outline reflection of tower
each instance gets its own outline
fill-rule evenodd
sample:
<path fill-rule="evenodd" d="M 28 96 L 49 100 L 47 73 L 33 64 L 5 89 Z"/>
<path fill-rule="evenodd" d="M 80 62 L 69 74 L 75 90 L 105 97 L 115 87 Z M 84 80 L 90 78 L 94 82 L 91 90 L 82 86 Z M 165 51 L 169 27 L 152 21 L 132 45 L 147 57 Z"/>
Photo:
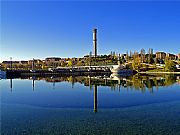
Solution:
<path fill-rule="evenodd" d="M 35 80 L 33 78 L 32 82 L 33 92 L 34 90 L 35 84 Z"/>
<path fill-rule="evenodd" d="M 97 85 L 95 83 L 94 88 L 94 111 L 96 114 L 97 110 Z"/>
<path fill-rule="evenodd" d="M 55 89 L 55 81 L 53 81 L 53 89 Z"/>
<path fill-rule="evenodd" d="M 75 83 L 75 79 L 73 75 L 72 77 L 72 88 L 74 88 Z"/>
<path fill-rule="evenodd" d="M 13 88 L 12 81 L 12 77 L 10 80 L 10 85 L 11 91 L 12 93 L 12 86 Z"/>
<path fill-rule="evenodd" d="M 97 28 L 93 29 L 93 37 L 94 51 L 94 55 L 96 58 L 97 54 L 97 29 L 95 29 Z"/>

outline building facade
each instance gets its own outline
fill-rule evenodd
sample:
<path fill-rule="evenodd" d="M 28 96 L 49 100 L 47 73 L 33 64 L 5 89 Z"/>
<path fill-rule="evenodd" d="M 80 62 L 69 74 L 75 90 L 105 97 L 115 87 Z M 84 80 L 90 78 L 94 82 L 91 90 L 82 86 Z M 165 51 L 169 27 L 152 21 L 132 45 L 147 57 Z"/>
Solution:
<path fill-rule="evenodd" d="M 157 59 L 161 59 L 161 60 L 165 59 L 166 55 L 166 53 L 164 52 L 156 52 L 156 57 Z"/>
<path fill-rule="evenodd" d="M 173 54 L 167 53 L 166 56 L 167 57 L 171 59 L 172 60 L 176 60 L 177 58 L 177 56 Z"/>

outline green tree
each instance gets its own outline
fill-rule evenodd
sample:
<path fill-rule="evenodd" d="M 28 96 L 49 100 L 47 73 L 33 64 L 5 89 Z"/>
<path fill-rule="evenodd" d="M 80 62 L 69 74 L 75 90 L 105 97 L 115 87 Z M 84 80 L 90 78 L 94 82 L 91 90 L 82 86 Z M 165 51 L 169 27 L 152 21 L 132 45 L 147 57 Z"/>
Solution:
<path fill-rule="evenodd" d="M 67 66 L 71 67 L 73 65 L 72 60 L 69 60 Z"/>
<path fill-rule="evenodd" d="M 175 69 L 175 65 L 173 61 L 168 57 L 166 57 L 165 60 L 165 71 L 174 71 Z"/>
<path fill-rule="evenodd" d="M 80 60 L 80 61 L 77 62 L 76 66 L 84 66 L 84 62 Z"/>
<path fill-rule="evenodd" d="M 139 70 L 141 66 L 141 60 L 139 56 L 134 56 L 134 59 L 132 61 L 132 66 L 134 70 L 139 71 Z"/>

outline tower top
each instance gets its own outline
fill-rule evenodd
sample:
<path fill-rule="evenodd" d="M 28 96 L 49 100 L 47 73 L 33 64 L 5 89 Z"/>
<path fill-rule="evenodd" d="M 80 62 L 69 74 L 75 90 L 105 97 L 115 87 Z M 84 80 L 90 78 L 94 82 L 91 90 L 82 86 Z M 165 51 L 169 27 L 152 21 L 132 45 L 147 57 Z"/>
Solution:
<path fill-rule="evenodd" d="M 95 28 L 94 27 L 93 32 L 97 32 L 97 28 Z"/>

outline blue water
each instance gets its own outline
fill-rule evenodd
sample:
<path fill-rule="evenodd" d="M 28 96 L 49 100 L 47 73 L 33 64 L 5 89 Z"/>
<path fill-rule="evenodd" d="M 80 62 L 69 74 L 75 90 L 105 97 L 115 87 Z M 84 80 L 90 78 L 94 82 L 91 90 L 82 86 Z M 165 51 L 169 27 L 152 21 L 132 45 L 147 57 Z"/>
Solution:
<path fill-rule="evenodd" d="M 169 134 L 176 135 L 180 134 L 180 85 L 177 79 L 172 83 L 162 86 L 160 85 L 149 88 L 138 89 L 137 87 L 132 85 L 126 86 L 115 84 L 115 87 L 111 87 L 103 84 L 103 85 L 96 84 L 97 80 L 90 86 L 85 86 L 84 80 L 72 83 L 71 81 L 52 82 L 48 82 L 44 79 L 34 79 L 34 83 L 32 79 L 5 79 L 0 80 L 1 94 L 1 133 L 4 135 L 14 135 L 25 134 L 29 135 L 34 134 L 75 134 L 120 134 L 124 135 L 146 134 Z M 97 98 L 95 99 L 95 88 L 96 86 Z M 96 113 L 94 111 L 95 104 L 97 104 Z"/>

